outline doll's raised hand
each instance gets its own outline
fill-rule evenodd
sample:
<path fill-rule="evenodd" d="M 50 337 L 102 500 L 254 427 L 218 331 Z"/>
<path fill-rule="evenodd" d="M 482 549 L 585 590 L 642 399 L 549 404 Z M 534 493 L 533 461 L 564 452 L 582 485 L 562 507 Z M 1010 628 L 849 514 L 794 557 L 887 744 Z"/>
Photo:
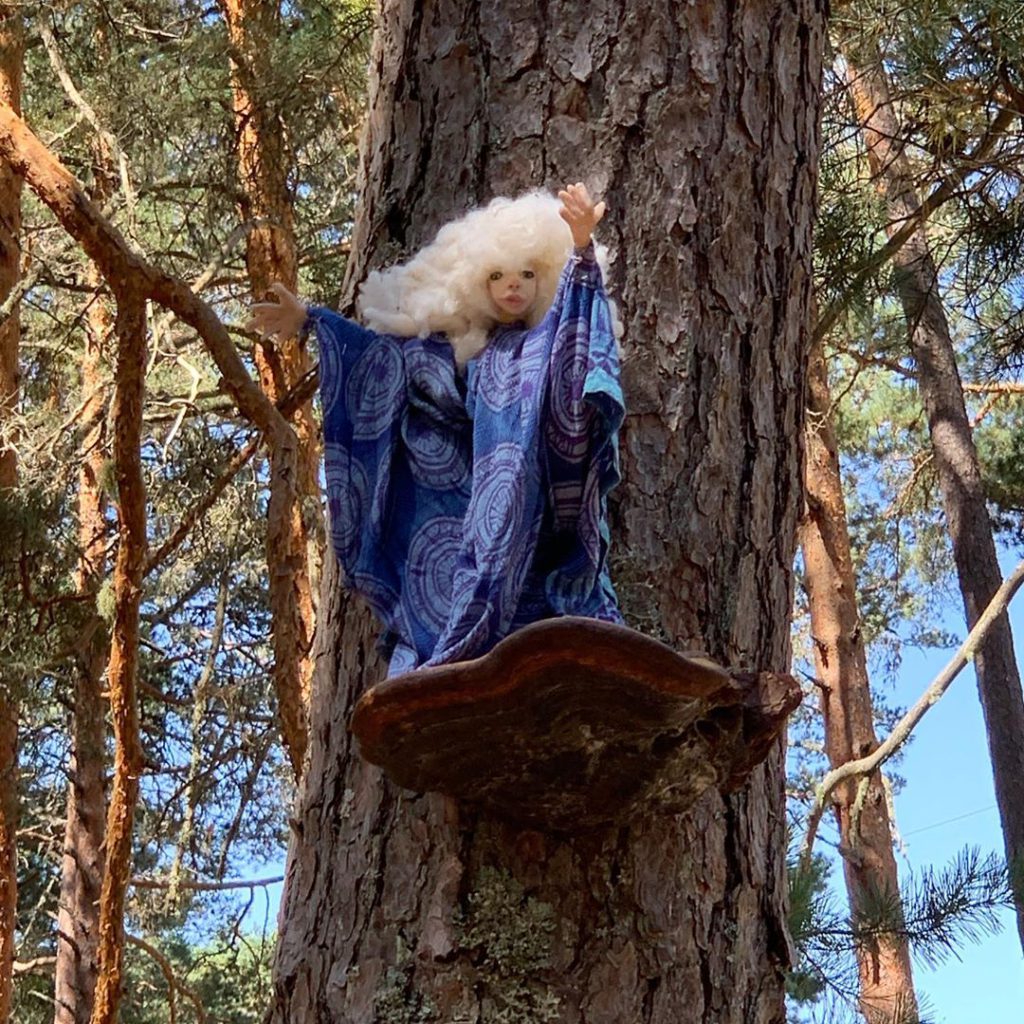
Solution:
<path fill-rule="evenodd" d="M 581 181 L 575 184 L 567 185 L 565 189 L 557 193 L 563 204 L 560 215 L 570 227 L 574 244 L 577 248 L 583 248 L 590 242 L 593 230 L 603 217 L 607 207 L 603 201 L 596 204 L 592 200 L 586 187 Z"/>
<path fill-rule="evenodd" d="M 251 308 L 252 317 L 244 325 L 246 330 L 255 331 L 263 338 L 277 334 L 283 339 L 297 335 L 306 319 L 307 311 L 305 304 L 282 284 L 274 283 L 269 287 L 277 295 L 279 301 L 275 303 L 256 303 Z"/>

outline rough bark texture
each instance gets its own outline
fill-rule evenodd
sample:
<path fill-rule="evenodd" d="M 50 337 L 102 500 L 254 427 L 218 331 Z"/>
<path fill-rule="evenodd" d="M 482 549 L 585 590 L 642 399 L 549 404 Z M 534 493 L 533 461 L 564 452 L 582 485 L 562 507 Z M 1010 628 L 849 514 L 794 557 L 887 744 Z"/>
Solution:
<path fill-rule="evenodd" d="M 801 502 L 800 458 L 823 4 L 709 1 L 691 5 L 658 0 L 639 11 L 634 4 L 514 0 L 425 4 L 396 0 L 384 4 L 373 54 L 361 214 L 354 237 L 348 292 L 373 267 L 417 248 L 447 219 L 496 194 L 584 179 L 612 210 L 599 232 L 616 257 L 610 283 L 625 312 L 629 419 L 616 527 L 617 581 L 631 620 L 679 649 L 698 647 L 733 669 L 786 670 L 792 558 Z M 566 838 L 510 827 L 438 796 L 399 791 L 356 756 L 346 723 L 363 688 L 381 676 L 363 609 L 341 595 L 333 563 L 325 581 L 314 684 L 310 764 L 294 827 L 269 1020 L 277 1022 L 526 1022 L 782 1024 L 785 934 L 783 774 L 779 747 L 737 795 L 709 792 L 688 815 L 648 815 L 623 828 Z"/>
<path fill-rule="evenodd" d="M 229 34 L 241 218 L 256 223 L 246 238 L 246 262 L 252 294 L 257 301 L 267 301 L 271 283 L 280 282 L 293 292 L 297 290 L 297 265 L 284 126 L 265 92 L 271 79 L 272 44 L 281 30 L 278 0 L 219 0 Z M 318 431 L 308 399 L 292 416 L 298 440 L 296 493 L 287 514 L 287 546 L 268 546 L 276 688 L 284 740 L 295 774 L 299 777 L 306 748 L 309 693 L 312 665 L 310 650 L 315 622 L 314 593 L 318 581 L 319 457 Z M 312 366 L 304 343 L 295 337 L 256 344 L 255 359 L 262 389 L 275 404 Z"/>
<path fill-rule="evenodd" d="M 807 510 L 800 530 L 818 686 L 821 692 L 827 758 L 832 768 L 870 753 L 877 748 L 865 647 L 860 624 L 846 512 L 823 345 L 813 346 L 808 367 L 808 415 L 805 468 Z M 881 772 L 876 772 L 862 781 L 867 791 L 857 798 L 861 780 L 851 779 L 837 789 L 833 797 L 847 891 L 853 919 L 857 918 L 858 909 L 871 894 L 899 892 L 898 871 L 892 847 L 889 811 Z M 857 948 L 861 1010 L 868 1024 L 917 1020 L 917 1009 L 907 940 L 894 936 L 882 936 Z"/>
<path fill-rule="evenodd" d="M 141 585 L 146 556 L 146 499 L 141 458 L 142 413 L 145 381 L 146 333 L 145 301 L 139 292 L 119 282 L 112 282 L 118 305 L 115 328 L 118 344 L 113 415 L 115 477 L 117 482 L 118 546 L 113 578 L 114 611 L 107 679 L 115 743 L 114 767 L 105 833 L 105 857 L 99 912 L 98 974 L 91 1024 L 115 1024 L 122 989 L 124 944 L 124 901 L 131 870 L 134 814 L 143 764 L 136 693 Z"/>
<path fill-rule="evenodd" d="M 18 764 L 17 695 L 13 689 L 14 682 L 0 668 L 0 1024 L 9 1019 L 13 995 L 13 968 L 17 903 L 17 870 L 16 837 L 18 818 Z M 0 161 L 0 304 L 6 299 L 20 276 L 21 195 L 22 179 L 13 168 Z M 24 42 L 21 10 L 0 11 L 0 99 L 16 110 L 20 109 L 22 68 Z M 16 309 L 0 327 L 0 427 L 6 437 L 13 437 L 9 415 L 18 409 L 20 320 Z M 0 491 L 17 486 L 16 451 L 0 442 Z"/>
<path fill-rule="evenodd" d="M 980 470 L 953 345 L 939 289 L 938 274 L 923 225 L 895 255 L 896 280 L 908 327 L 908 342 L 917 367 L 918 388 L 928 419 L 930 438 L 968 625 L 972 628 L 1002 583 Z M 1008 616 L 1004 613 L 988 634 L 974 662 L 984 718 L 1008 863 L 1024 866 L 1024 699 Z M 886 200 L 893 231 L 919 208 L 911 167 L 900 145 L 901 131 L 890 97 L 884 71 L 879 64 L 858 63 L 855 55 L 848 55 L 849 79 L 876 186 Z M 1024 946 L 1024 889 L 1017 888 L 1017 929 Z"/>
<path fill-rule="evenodd" d="M 55 1024 L 86 1024 L 90 1020 L 98 968 L 99 907 L 104 857 L 106 748 L 106 700 L 103 693 L 103 675 L 109 654 L 108 626 L 94 612 L 85 626 L 76 654 L 72 719 L 72 746 L 58 914 L 55 977 Z M 104 353 L 113 338 L 114 326 L 107 300 L 99 294 L 104 282 L 94 263 L 87 270 L 87 279 L 94 292 L 87 305 L 85 347 L 81 367 L 82 422 L 88 425 L 83 440 L 84 455 L 78 478 L 78 532 L 80 556 L 76 580 L 77 592 L 95 598 L 107 573 L 107 498 L 102 485 L 107 439 L 108 385 L 104 371 Z M 114 165 L 106 145 L 98 136 L 93 145 L 93 200 L 102 205 L 116 188 Z"/>

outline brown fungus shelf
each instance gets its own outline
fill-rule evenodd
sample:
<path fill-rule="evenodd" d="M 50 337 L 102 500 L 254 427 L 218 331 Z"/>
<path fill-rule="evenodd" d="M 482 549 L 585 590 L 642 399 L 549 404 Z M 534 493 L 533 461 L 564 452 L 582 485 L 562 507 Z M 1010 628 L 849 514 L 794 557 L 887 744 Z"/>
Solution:
<path fill-rule="evenodd" d="M 801 696 L 796 680 L 784 674 L 729 672 L 703 658 L 679 654 L 659 642 L 627 628 L 583 618 L 562 617 L 527 626 L 499 643 L 489 654 L 471 661 L 423 669 L 384 681 L 368 690 L 357 704 L 351 723 L 364 759 L 381 767 L 396 784 L 415 791 L 438 791 L 478 805 L 496 815 L 543 831 L 573 832 L 621 823 L 642 809 L 683 812 L 712 785 L 726 791 L 739 787 L 763 759 Z"/>

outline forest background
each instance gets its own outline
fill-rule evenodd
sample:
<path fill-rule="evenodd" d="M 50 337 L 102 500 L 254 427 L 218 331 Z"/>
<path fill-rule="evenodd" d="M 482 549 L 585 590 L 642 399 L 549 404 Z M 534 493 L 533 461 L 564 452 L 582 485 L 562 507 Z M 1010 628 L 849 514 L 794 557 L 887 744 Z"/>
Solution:
<path fill-rule="evenodd" d="M 1 5 L 0 95 L 78 179 L 136 252 L 210 303 L 266 399 L 298 423 L 297 500 L 283 499 L 274 448 L 238 410 L 237 388 L 201 342 L 185 311 L 174 318 L 150 306 L 140 327 L 148 341 L 138 454 L 144 502 L 121 475 L 116 347 L 109 288 L 79 242 L 8 172 L 1 177 L 0 430 L 0 733 L 5 865 L 13 880 L 4 953 L 12 970 L 11 1019 L 28 1024 L 54 1018 L 54 991 L 90 984 L 61 963 L 59 934 L 68 906 L 102 903 L 100 891 L 80 891 L 118 844 L 102 831 L 108 800 L 117 799 L 115 745 L 139 766 L 138 810 L 121 841 L 127 977 L 120 1018 L 130 1024 L 172 1020 L 259 1021 L 268 992 L 274 908 L 263 892 L 280 873 L 296 773 L 302 762 L 309 654 L 326 533 L 307 353 L 297 343 L 274 350 L 243 330 L 247 305 L 278 278 L 312 301 L 337 306 L 351 235 L 373 9 L 361 2 L 135 2 Z M 833 5 L 826 77 L 816 250 L 818 331 L 830 395 L 810 423 L 834 428 L 846 508 L 820 503 L 817 512 L 845 519 L 856 577 L 857 633 L 866 646 L 872 725 L 883 739 L 967 632 L 938 458 L 909 343 L 900 230 L 925 224 L 938 298 L 955 353 L 991 525 L 1006 576 L 1024 549 L 1022 423 L 1024 16 L 1019 3 L 931 2 L 908 8 L 881 0 Z M 966 672 L 878 781 L 881 801 L 910 839 L 916 881 L 904 869 L 901 920 L 879 910 L 883 933 L 917 957 L 921 1019 L 964 1021 L 955 993 L 931 982 L 920 966 L 946 963 L 979 936 L 986 966 L 1002 965 L 998 983 L 970 985 L 974 1016 L 1009 1021 L 1024 992 L 1012 901 L 987 855 L 1004 858 L 984 725 Z M 857 1013 L 865 910 L 849 910 L 840 862 L 841 824 L 824 819 L 810 871 L 794 874 L 795 894 L 815 892 L 814 908 L 793 920 L 802 959 L 791 986 L 794 1019 Z M 795 862 L 820 783 L 836 753 L 822 715 L 809 563 L 801 556 L 793 651 L 808 695 L 790 731 L 790 808 Z M 142 616 L 137 638 L 120 635 L 119 566 L 138 586 Z M 953 823 L 957 848 L 927 848 L 910 834 L 985 808 L 989 818 Z M 123 523 L 132 506 L 141 517 L 149 553 L 132 567 Z M 117 655 L 138 659 L 137 693 L 119 693 Z M 872 129 L 900 151 L 873 165 Z M 857 89 L 866 81 L 889 90 L 890 102 L 866 102 Z M 913 214 L 893 202 L 910 191 L 925 201 Z M 68 869 L 67 849 L 91 871 Z M 893 120 L 873 126 L 879 108 Z"/>

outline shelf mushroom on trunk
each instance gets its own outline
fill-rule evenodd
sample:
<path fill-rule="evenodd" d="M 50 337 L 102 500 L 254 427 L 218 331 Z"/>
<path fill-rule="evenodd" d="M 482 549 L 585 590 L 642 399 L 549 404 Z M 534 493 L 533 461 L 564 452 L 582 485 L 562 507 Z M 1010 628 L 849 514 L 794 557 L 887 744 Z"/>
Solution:
<path fill-rule="evenodd" d="M 405 789 L 445 793 L 520 824 L 550 832 L 578 831 L 617 824 L 642 810 L 685 811 L 712 785 L 726 791 L 738 788 L 764 756 L 800 700 L 800 688 L 792 676 L 769 673 L 731 673 L 699 655 L 681 655 L 657 641 L 620 625 L 569 616 L 527 625 L 475 660 L 420 669 L 388 679 L 370 688 L 357 703 L 351 723 L 363 756 Z"/>

